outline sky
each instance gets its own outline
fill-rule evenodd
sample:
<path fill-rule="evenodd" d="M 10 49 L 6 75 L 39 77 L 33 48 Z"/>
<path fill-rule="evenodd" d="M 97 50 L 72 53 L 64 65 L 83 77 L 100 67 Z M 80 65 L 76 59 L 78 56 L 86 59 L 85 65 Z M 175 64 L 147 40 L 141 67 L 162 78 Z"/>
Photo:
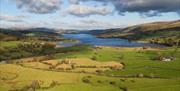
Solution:
<path fill-rule="evenodd" d="M 180 20 L 180 0 L 0 0 L 0 27 L 7 28 L 29 28 L 42 27 L 58 29 L 74 29 L 85 30 L 98 29 L 119 28 L 123 28 L 129 26 L 145 23 L 153 22 L 168 21 Z"/>

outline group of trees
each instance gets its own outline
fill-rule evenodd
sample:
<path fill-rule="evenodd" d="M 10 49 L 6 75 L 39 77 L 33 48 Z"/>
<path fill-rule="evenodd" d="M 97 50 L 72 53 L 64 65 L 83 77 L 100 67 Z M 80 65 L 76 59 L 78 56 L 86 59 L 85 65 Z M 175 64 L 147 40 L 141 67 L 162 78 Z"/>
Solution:
<path fill-rule="evenodd" d="M 46 55 L 50 55 L 54 53 L 55 53 L 55 44 L 49 43 L 32 42 L 25 43 L 24 42 L 17 45 L 19 46 L 16 47 L 0 47 L 0 61 L 5 60 L 17 59 L 22 58 L 34 56 Z"/>
<path fill-rule="evenodd" d="M 170 46 L 179 46 L 180 44 L 180 39 L 172 38 L 154 38 L 150 40 L 151 43 L 162 44 Z"/>
<path fill-rule="evenodd" d="M 26 41 L 28 42 L 23 42 L 19 44 L 15 47 L 0 47 L 0 61 L 5 60 L 17 59 L 29 57 L 36 56 L 48 55 L 52 56 L 57 53 L 63 53 L 74 52 L 87 51 L 91 49 L 92 48 L 88 45 L 73 46 L 71 47 L 56 48 L 56 44 L 50 42 L 36 41 Z"/>
<path fill-rule="evenodd" d="M 14 36 L 7 35 L 0 33 L 0 41 L 14 41 L 18 40 L 18 38 Z"/>
<path fill-rule="evenodd" d="M 25 30 L 19 31 L 15 31 L 7 29 L 1 29 L 0 27 L 0 41 L 5 42 L 9 42 L 13 41 L 22 42 L 15 47 L 10 47 L 8 46 L 4 47 L 0 46 L 0 61 L 5 60 L 18 59 L 22 58 L 35 56 L 48 55 L 52 55 L 55 53 L 65 53 L 70 52 L 83 51 L 88 49 L 90 47 L 84 46 L 78 46 L 63 48 L 54 48 L 57 46 L 51 42 L 54 41 L 65 41 L 65 39 L 59 37 L 59 34 L 52 32 L 44 31 L 40 31 L 43 29 L 37 29 L 37 31 L 30 30 L 26 31 Z"/>

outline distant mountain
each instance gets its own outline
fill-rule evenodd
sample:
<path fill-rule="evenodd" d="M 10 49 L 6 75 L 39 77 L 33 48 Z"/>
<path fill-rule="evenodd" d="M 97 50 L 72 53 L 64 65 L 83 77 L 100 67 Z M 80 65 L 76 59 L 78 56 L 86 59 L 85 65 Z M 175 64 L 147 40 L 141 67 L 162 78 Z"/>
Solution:
<path fill-rule="evenodd" d="M 44 28 L 30 28 L 28 29 L 24 29 L 24 31 L 43 31 L 50 32 L 54 32 L 55 30 L 54 29 Z"/>
<path fill-rule="evenodd" d="M 20 31 L 22 33 L 26 34 L 30 33 L 34 33 L 35 35 L 35 33 L 40 35 L 41 33 L 41 35 L 44 34 L 58 35 L 54 29 L 42 28 L 30 28 L 32 29 L 28 29 Z"/>
<path fill-rule="evenodd" d="M 10 33 L 14 34 L 18 33 L 21 34 L 34 33 L 42 33 L 53 34 L 57 34 L 56 31 L 57 30 L 45 28 L 36 28 L 22 29 L 8 29 L 0 28 L 0 32 L 3 33 L 7 33 L 12 34 Z"/>
<path fill-rule="evenodd" d="M 89 30 L 85 31 L 79 31 L 76 33 L 87 34 L 94 34 L 92 35 L 100 34 L 105 32 L 107 31 L 101 30 Z"/>
<path fill-rule="evenodd" d="M 91 34 L 96 35 L 105 33 L 115 31 L 113 30 L 118 30 L 116 29 L 110 29 L 102 30 L 104 29 L 99 29 L 97 30 L 67 30 L 63 33 L 67 33 L 80 34 Z"/>
<path fill-rule="evenodd" d="M 135 41 L 144 41 L 148 42 L 164 44 L 169 45 L 174 45 L 180 42 L 180 20 L 176 21 L 166 22 L 157 22 L 149 23 L 138 25 L 133 26 L 122 29 L 117 29 L 113 31 L 102 33 L 96 36 L 100 37 L 107 38 L 111 37 L 124 38 Z"/>
<path fill-rule="evenodd" d="M 59 34 L 55 32 L 53 31 L 55 30 L 43 28 L 35 28 L 22 30 L 14 29 L 6 29 L 0 28 L 0 40 L 15 40 L 27 38 L 38 38 L 42 39 L 43 37 L 43 39 L 48 38 L 55 38 L 59 36 Z"/>

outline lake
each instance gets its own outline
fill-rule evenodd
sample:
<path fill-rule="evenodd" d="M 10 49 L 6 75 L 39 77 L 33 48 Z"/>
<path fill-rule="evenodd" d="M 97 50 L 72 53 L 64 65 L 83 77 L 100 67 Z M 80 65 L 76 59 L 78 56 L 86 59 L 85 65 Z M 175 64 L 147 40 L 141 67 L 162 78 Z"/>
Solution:
<path fill-rule="evenodd" d="M 63 36 L 62 34 L 63 38 L 70 39 L 75 39 L 80 41 L 78 42 L 60 42 L 59 45 L 62 46 L 71 46 L 84 44 L 88 44 L 94 46 L 114 46 L 119 47 L 117 46 L 122 47 L 135 47 L 150 46 L 160 46 L 162 45 L 147 43 L 141 43 L 135 42 L 131 42 L 126 39 L 116 38 L 97 38 L 96 36 L 89 34 L 63 34 Z"/>

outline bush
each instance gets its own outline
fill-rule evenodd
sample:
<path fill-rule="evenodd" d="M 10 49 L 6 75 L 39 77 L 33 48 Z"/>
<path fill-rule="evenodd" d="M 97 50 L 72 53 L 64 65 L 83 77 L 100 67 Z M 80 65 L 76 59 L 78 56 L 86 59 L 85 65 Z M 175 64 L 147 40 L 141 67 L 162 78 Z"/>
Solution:
<path fill-rule="evenodd" d="M 133 83 L 136 81 L 134 80 L 129 80 Z"/>
<path fill-rule="evenodd" d="M 97 73 L 102 73 L 104 71 L 100 70 L 96 70 Z"/>
<path fill-rule="evenodd" d="M 59 83 L 56 81 L 52 81 L 52 84 L 51 82 L 50 87 L 53 87 L 57 85 Z"/>
<path fill-rule="evenodd" d="M 125 82 L 127 80 L 125 79 L 120 79 L 120 81 Z"/>
<path fill-rule="evenodd" d="M 87 76 L 87 78 L 92 78 L 92 76 Z"/>
<path fill-rule="evenodd" d="M 37 80 L 33 80 L 35 81 L 32 81 L 31 86 L 31 88 L 36 89 L 40 88 L 40 85 L 38 81 Z"/>
<path fill-rule="evenodd" d="M 14 91 L 35 91 L 35 89 L 34 89 L 29 86 L 25 86 L 19 90 L 11 90 Z"/>
<path fill-rule="evenodd" d="M 114 81 L 110 81 L 109 84 L 114 85 L 117 83 Z"/>
<path fill-rule="evenodd" d="M 27 91 L 35 91 L 35 89 L 31 88 L 26 89 L 28 90 L 24 90 Z"/>
<path fill-rule="evenodd" d="M 40 85 L 38 81 L 37 80 L 33 80 L 35 81 L 31 81 L 33 82 L 29 85 L 24 86 L 24 87 L 19 90 L 12 90 L 15 91 L 35 91 L 35 90 L 40 88 Z"/>
<path fill-rule="evenodd" d="M 77 45 L 79 46 L 74 46 L 68 47 L 58 48 L 56 49 L 56 53 L 62 53 L 75 52 L 87 51 L 91 49 L 92 48 L 88 45 Z"/>
<path fill-rule="evenodd" d="M 89 58 L 92 60 L 97 60 L 96 56 L 91 57 L 93 58 Z"/>
<path fill-rule="evenodd" d="M 128 91 L 128 88 L 126 87 L 120 87 L 120 89 L 122 89 L 124 91 Z"/>
<path fill-rule="evenodd" d="M 91 83 L 89 79 L 83 79 L 82 81 L 85 83 Z"/>
<path fill-rule="evenodd" d="M 102 81 L 98 80 L 97 83 L 102 83 Z"/>

